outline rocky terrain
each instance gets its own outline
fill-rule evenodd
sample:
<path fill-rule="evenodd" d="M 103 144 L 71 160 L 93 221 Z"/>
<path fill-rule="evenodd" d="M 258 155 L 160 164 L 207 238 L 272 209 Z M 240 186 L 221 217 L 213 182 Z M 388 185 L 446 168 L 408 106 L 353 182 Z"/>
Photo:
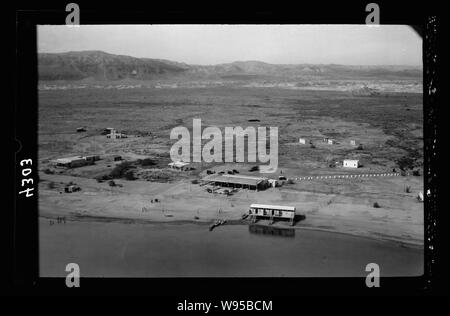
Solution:
<path fill-rule="evenodd" d="M 374 79 L 378 78 L 391 79 L 422 79 L 422 67 L 402 66 L 354 66 L 330 64 L 326 65 L 296 64 L 288 64 L 282 65 L 265 63 L 260 61 L 238 61 L 230 63 L 211 65 L 194 65 L 159 59 L 141 58 L 119 55 L 115 55 L 100 51 L 80 51 L 78 52 L 56 53 L 42 53 L 38 55 L 39 79 L 44 81 L 65 80 L 114 80 L 133 79 L 138 80 L 177 79 L 240 80 L 266 80 L 272 78 L 288 78 L 292 79 L 311 78 L 358 79 Z"/>

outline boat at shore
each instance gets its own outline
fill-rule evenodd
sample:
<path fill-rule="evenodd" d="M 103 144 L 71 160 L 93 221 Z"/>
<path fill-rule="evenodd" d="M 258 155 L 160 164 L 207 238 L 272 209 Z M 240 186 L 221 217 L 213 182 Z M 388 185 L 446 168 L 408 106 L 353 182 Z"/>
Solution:
<path fill-rule="evenodd" d="M 209 226 L 209 231 L 211 231 L 216 227 L 221 226 L 219 225 L 224 225 L 226 222 L 226 220 L 221 219 L 219 220 L 219 219 L 217 220 L 212 224 Z"/>

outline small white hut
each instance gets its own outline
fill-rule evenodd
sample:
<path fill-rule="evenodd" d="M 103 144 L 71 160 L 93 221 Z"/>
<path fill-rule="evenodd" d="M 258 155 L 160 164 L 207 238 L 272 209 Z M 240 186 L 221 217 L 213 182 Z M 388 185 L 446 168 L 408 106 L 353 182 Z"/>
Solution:
<path fill-rule="evenodd" d="M 350 168 L 358 168 L 359 166 L 359 160 L 355 160 L 345 159 L 347 160 L 343 160 L 343 167 Z"/>

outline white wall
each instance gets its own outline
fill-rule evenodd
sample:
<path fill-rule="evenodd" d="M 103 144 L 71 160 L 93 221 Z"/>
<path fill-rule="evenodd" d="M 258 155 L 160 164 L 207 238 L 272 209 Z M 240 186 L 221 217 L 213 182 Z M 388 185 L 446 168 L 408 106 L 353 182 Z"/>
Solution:
<path fill-rule="evenodd" d="M 354 168 L 358 168 L 358 162 L 352 161 L 344 161 L 343 164 L 344 167 Z"/>

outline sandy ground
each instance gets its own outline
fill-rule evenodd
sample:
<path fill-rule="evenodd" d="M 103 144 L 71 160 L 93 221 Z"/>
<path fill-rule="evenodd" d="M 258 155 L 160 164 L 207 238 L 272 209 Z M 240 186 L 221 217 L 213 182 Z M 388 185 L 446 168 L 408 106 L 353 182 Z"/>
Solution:
<path fill-rule="evenodd" d="M 305 219 L 296 223 L 295 229 L 310 229 L 332 231 L 379 239 L 391 240 L 413 245 L 423 245 L 424 232 L 423 203 L 418 202 L 415 197 L 418 191 L 423 191 L 423 177 L 408 177 L 326 180 L 303 182 L 258 192 L 242 190 L 229 197 L 206 192 L 204 187 L 182 180 L 172 183 L 160 183 L 144 181 L 132 181 L 116 180 L 123 187 L 110 187 L 107 182 L 99 183 L 92 179 L 63 175 L 48 175 L 41 172 L 39 188 L 39 206 L 40 216 L 49 220 L 58 216 L 65 216 L 70 220 L 126 220 L 152 222 L 195 222 L 208 223 L 216 219 L 239 220 L 251 203 L 259 203 L 296 206 L 298 214 L 304 215 Z M 83 189 L 74 193 L 63 193 L 63 186 L 72 181 Z M 404 193 L 407 185 L 411 187 L 411 193 Z M 379 203 L 381 208 L 373 208 L 374 201 Z M 280 222 L 273 225 L 287 226 L 287 223 Z M 152 203 L 151 199 L 159 199 L 158 203 Z M 53 187 L 48 183 L 53 182 Z"/>

